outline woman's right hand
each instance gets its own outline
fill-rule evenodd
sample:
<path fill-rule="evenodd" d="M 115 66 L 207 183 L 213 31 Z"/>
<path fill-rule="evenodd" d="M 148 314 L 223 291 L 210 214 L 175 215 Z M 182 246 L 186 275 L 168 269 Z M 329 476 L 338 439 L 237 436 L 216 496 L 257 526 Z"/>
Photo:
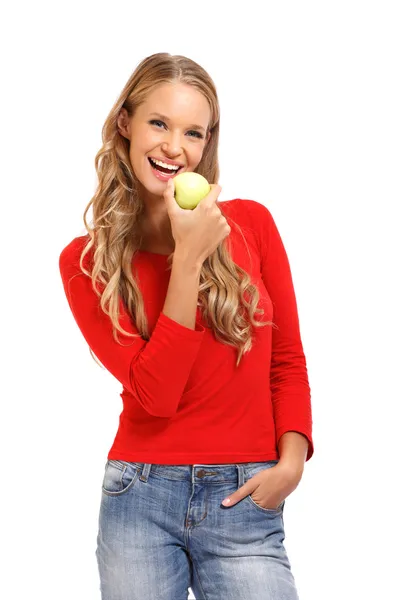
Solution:
<path fill-rule="evenodd" d="M 170 219 L 172 232 L 175 242 L 175 252 L 182 251 L 185 257 L 201 265 L 207 257 L 211 255 L 222 241 L 229 235 L 231 229 L 217 204 L 217 200 L 222 188 L 217 184 L 211 184 L 211 189 L 208 195 L 200 201 L 195 209 L 182 209 L 177 203 L 174 196 L 175 189 L 173 179 L 170 179 L 163 194 Z"/>

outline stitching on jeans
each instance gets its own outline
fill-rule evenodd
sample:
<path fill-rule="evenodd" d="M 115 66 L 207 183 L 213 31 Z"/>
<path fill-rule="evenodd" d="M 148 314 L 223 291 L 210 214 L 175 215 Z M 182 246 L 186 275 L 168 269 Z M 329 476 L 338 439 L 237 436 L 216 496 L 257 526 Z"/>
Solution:
<path fill-rule="evenodd" d="M 130 489 L 136 482 L 138 478 L 139 470 L 135 470 L 135 473 L 130 482 L 125 488 L 118 491 L 110 491 L 105 488 L 103 484 L 102 487 L 102 492 L 107 495 L 110 496 L 115 496 L 122 495 Z M 120 479 L 121 487 L 123 482 L 123 477 L 126 471 L 127 467 L 126 464 L 123 469 L 118 469 L 118 466 L 116 470 L 120 470 L 121 474 Z"/>

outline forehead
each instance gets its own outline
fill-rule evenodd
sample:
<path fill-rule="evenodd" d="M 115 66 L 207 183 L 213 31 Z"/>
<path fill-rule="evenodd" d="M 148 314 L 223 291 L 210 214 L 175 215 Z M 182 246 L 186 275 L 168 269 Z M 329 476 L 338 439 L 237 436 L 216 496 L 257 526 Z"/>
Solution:
<path fill-rule="evenodd" d="M 146 101 L 141 106 L 141 113 L 146 114 L 154 112 L 166 115 L 172 120 L 181 121 L 185 121 L 188 119 L 203 126 L 207 125 L 210 119 L 211 111 L 207 100 L 202 93 L 191 86 L 186 84 L 176 83 L 172 84 L 162 84 L 156 87 L 147 97 Z"/>

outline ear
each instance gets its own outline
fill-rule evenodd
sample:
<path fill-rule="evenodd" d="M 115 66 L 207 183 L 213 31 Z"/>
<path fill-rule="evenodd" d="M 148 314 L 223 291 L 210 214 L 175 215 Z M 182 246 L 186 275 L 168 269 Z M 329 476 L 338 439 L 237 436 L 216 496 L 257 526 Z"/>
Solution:
<path fill-rule="evenodd" d="M 122 108 L 117 118 L 117 128 L 119 133 L 124 137 L 130 140 L 130 120 L 126 109 Z"/>
<path fill-rule="evenodd" d="M 206 143 L 207 145 L 211 136 L 211 132 L 208 132 L 206 139 Z"/>

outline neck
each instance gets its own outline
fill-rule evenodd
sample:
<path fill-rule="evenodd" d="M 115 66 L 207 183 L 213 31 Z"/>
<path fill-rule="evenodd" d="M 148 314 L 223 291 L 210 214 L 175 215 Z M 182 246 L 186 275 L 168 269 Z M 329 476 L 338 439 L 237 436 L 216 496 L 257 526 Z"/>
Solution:
<path fill-rule="evenodd" d="M 150 215 L 146 214 L 143 219 L 141 227 L 142 242 L 141 249 L 145 249 L 150 251 L 173 252 L 175 247 L 175 241 L 173 237 L 170 221 L 168 214 L 164 215 L 156 214 L 158 215 Z"/>

